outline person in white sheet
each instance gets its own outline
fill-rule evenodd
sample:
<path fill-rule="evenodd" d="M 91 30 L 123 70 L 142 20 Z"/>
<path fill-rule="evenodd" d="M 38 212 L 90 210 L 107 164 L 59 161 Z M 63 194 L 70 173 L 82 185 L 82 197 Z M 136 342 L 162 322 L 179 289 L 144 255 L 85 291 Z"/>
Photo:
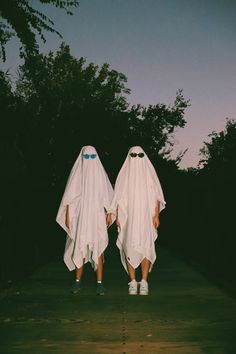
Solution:
<path fill-rule="evenodd" d="M 103 269 L 103 255 L 108 243 L 108 236 L 107 227 L 111 226 L 112 220 L 111 215 L 107 214 L 113 195 L 113 189 L 95 148 L 91 146 L 84 146 L 75 162 L 68 179 L 62 200 L 57 215 L 56 220 L 62 228 L 66 231 L 67 235 L 64 256 L 64 261 L 70 271 L 76 269 L 76 280 L 71 289 L 73 293 L 77 293 L 81 288 L 81 279 L 83 271 L 83 265 L 89 261 L 97 273 L 97 295 L 104 295 L 104 289 L 102 281 Z"/>
<path fill-rule="evenodd" d="M 156 259 L 155 244 L 154 244 L 157 237 L 157 229 L 160 223 L 159 216 L 160 211 L 164 209 L 166 203 L 165 202 L 161 186 L 155 170 L 148 157 L 140 146 L 135 146 L 130 149 L 116 180 L 113 200 L 109 212 L 116 216 L 118 231 L 117 245 L 120 251 L 121 261 L 130 278 L 129 287 L 129 295 L 137 295 L 139 286 L 139 295 L 148 295 L 148 285 L 147 281 L 148 275 Z M 141 265 L 142 279 L 139 284 L 136 280 L 136 274 L 135 269 Z"/>

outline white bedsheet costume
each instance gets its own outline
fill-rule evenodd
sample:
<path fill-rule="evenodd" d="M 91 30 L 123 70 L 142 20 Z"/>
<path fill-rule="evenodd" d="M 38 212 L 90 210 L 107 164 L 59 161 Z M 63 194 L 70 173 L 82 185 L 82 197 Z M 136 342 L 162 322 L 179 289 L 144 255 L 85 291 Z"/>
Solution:
<path fill-rule="evenodd" d="M 153 222 L 153 218 L 155 214 L 155 209 L 159 200 L 160 204 L 160 212 L 165 206 L 165 201 L 160 183 L 154 168 L 149 159 L 141 147 L 135 146 L 130 149 L 123 165 L 118 175 L 115 186 L 114 196 L 110 210 L 114 215 L 118 212 L 118 218 L 120 225 L 117 241 L 117 245 L 120 251 L 121 259 L 123 266 L 127 272 L 126 258 L 131 265 L 136 269 L 139 265 L 145 257 L 151 262 L 150 271 L 156 259 L 155 245 L 154 243 L 157 237 L 157 231 L 154 227 Z M 144 157 L 131 157 L 130 153 L 144 154 Z"/>
<path fill-rule="evenodd" d="M 76 268 L 80 268 L 85 263 L 90 261 L 94 269 L 97 270 L 98 257 L 102 255 L 108 244 L 108 235 L 107 231 L 105 209 L 108 210 L 113 196 L 113 190 L 110 182 L 102 164 L 94 147 L 90 146 L 84 146 L 81 150 L 79 155 L 71 171 L 57 215 L 56 220 L 59 224 L 67 233 L 67 237 L 64 255 L 64 261 L 70 271 Z M 66 206 L 69 205 L 69 229 L 65 225 L 66 216 Z"/>

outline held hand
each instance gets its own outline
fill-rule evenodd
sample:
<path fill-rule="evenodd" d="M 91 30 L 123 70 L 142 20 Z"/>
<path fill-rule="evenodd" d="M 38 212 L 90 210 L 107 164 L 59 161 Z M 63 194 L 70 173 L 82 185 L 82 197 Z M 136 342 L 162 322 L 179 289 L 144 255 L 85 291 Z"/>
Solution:
<path fill-rule="evenodd" d="M 66 219 L 65 224 L 68 229 L 69 229 L 69 218 L 67 216 Z"/>
<path fill-rule="evenodd" d="M 153 224 L 155 228 L 158 228 L 160 224 L 159 216 L 155 215 L 153 218 Z"/>
<path fill-rule="evenodd" d="M 111 213 L 108 213 L 106 217 L 106 223 L 108 229 L 111 225 L 112 223 Z"/>

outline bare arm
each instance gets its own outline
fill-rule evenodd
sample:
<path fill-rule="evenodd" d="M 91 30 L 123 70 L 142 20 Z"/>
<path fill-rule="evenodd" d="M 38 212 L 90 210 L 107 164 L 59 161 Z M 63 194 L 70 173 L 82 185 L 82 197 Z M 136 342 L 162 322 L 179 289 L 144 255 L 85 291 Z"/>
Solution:
<path fill-rule="evenodd" d="M 153 224 L 155 228 L 158 228 L 160 224 L 159 216 L 160 208 L 160 203 L 158 200 L 157 203 L 155 210 L 155 214 L 153 218 Z"/>
<path fill-rule="evenodd" d="M 106 220 L 107 228 L 109 228 L 111 226 L 112 222 L 112 220 L 111 213 L 107 213 Z"/>
<path fill-rule="evenodd" d="M 118 208 L 117 206 L 117 211 L 116 220 L 116 224 L 119 229 L 121 228 L 120 225 L 119 219 L 118 216 Z"/>

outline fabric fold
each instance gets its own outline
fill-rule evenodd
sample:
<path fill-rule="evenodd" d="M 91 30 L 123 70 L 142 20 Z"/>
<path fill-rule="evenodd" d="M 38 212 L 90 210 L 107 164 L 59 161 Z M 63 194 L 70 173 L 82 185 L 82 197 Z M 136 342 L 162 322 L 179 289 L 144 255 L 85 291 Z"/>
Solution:
<path fill-rule="evenodd" d="M 64 261 L 69 270 L 79 268 L 85 263 L 90 262 L 96 271 L 99 257 L 102 255 L 108 244 L 108 236 L 106 222 L 106 212 L 110 205 L 113 195 L 113 189 L 95 148 L 91 146 L 84 146 L 81 150 L 79 155 L 75 162 L 68 179 L 66 186 L 57 215 L 56 220 L 61 227 L 66 231 L 67 235 L 64 256 Z M 69 208 L 69 217 L 70 223 L 68 229 L 66 225 L 66 211 L 67 205 Z"/>
<path fill-rule="evenodd" d="M 122 167 L 118 175 L 115 185 L 114 195 L 110 210 L 113 215 L 117 215 L 120 225 L 118 237 L 116 243 L 120 251 L 121 261 L 126 271 L 127 271 L 126 259 L 135 269 L 139 266 L 143 259 L 147 258 L 151 263 L 150 271 L 156 259 L 155 244 L 158 235 L 153 223 L 153 219 L 157 202 L 160 202 L 160 212 L 164 209 L 166 204 L 160 182 L 155 170 L 151 162 L 141 147 L 135 146 L 130 149 Z"/>

